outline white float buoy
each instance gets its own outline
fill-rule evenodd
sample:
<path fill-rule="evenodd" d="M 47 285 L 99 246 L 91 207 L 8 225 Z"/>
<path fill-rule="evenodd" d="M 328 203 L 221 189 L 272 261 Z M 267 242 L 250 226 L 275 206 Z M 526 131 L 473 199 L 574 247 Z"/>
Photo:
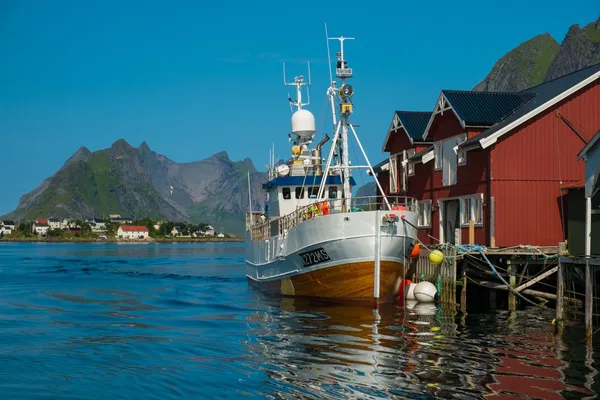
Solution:
<path fill-rule="evenodd" d="M 414 289 L 414 297 L 418 302 L 423 303 L 432 303 L 435 301 L 435 297 L 437 293 L 436 287 L 431 282 L 425 281 L 421 281 L 423 282 L 418 283 Z"/>
<path fill-rule="evenodd" d="M 414 295 L 414 290 L 417 285 L 418 284 L 412 283 L 410 283 L 406 289 L 406 299 L 409 300 L 416 300 L 416 299 Z"/>

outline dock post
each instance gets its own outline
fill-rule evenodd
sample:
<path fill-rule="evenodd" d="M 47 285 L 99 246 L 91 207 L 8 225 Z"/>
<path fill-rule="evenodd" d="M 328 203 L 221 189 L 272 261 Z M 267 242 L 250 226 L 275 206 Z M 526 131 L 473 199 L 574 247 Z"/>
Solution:
<path fill-rule="evenodd" d="M 463 280 L 461 294 L 460 305 L 461 309 L 461 313 L 466 314 L 466 308 L 467 288 L 467 275 L 466 270 L 463 266 Z"/>
<path fill-rule="evenodd" d="M 563 331 L 564 305 L 564 276 L 563 265 L 560 259 L 560 254 L 558 259 L 557 282 L 557 293 L 556 310 L 555 327 L 555 331 L 558 335 L 562 335 Z"/>
<path fill-rule="evenodd" d="M 511 262 L 511 260 L 507 260 L 508 267 L 507 269 L 509 277 L 509 282 L 510 286 L 514 289 L 516 286 L 516 280 L 515 267 Z M 509 291 L 508 296 L 508 307 L 509 311 L 515 311 L 516 309 L 516 297 L 513 291 Z"/>
<path fill-rule="evenodd" d="M 585 324 L 586 338 L 589 344 L 591 344 L 592 337 L 592 333 L 593 325 L 592 327 L 593 309 L 593 295 L 592 288 L 591 267 L 589 258 L 586 258 L 586 262 L 585 265 L 586 269 L 585 296 Z"/>

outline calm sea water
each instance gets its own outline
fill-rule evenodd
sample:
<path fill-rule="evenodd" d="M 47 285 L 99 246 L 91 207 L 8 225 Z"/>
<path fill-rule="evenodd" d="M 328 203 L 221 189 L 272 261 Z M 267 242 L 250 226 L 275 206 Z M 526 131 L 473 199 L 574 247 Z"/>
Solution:
<path fill-rule="evenodd" d="M 343 399 L 350 398 L 462 398 L 514 399 L 521 398 L 594 398 L 600 387 L 595 369 L 598 358 L 581 343 L 584 334 L 579 327 L 569 328 L 563 339 L 553 336 L 552 314 L 530 309 L 512 314 L 502 311 L 452 316 L 437 307 L 419 305 L 408 311 L 393 305 L 376 311 L 367 308 L 334 306 L 290 300 L 268 299 L 248 286 L 244 274 L 243 244 L 222 244 L 144 245 L 78 244 L 0 244 L 0 399 L 128 399 L 263 398 L 280 399 L 303 398 Z"/>

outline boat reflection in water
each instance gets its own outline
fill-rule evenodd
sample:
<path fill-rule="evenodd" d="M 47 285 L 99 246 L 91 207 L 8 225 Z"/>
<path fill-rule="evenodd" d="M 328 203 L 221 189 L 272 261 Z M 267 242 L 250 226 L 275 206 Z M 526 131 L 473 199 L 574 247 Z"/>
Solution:
<path fill-rule="evenodd" d="M 407 303 L 403 308 L 393 305 L 373 309 L 347 306 L 318 304 L 304 300 L 288 298 L 269 302 L 269 310 L 254 313 L 246 320 L 249 328 L 247 345 L 253 362 L 260 369 L 252 379 L 267 396 L 283 397 L 336 398 L 467 398 L 512 399 L 527 397 L 562 399 L 565 392 L 570 392 L 570 398 L 592 394 L 583 382 L 579 385 L 565 383 L 565 370 L 570 366 L 560 358 L 564 352 L 556 351 L 550 328 L 530 319 L 523 314 L 516 326 L 502 312 L 467 317 L 465 326 L 456 325 L 461 316 L 444 311 L 435 305 Z M 519 336 L 518 330 L 535 332 Z"/>

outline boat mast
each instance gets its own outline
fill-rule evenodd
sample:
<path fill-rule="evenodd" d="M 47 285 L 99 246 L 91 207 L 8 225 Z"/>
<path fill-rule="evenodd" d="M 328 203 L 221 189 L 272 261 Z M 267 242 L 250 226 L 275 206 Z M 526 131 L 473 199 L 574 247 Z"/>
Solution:
<path fill-rule="evenodd" d="M 351 204 L 350 171 L 353 167 L 349 165 L 348 132 L 350 128 L 364 157 L 367 164 L 366 166 L 353 166 L 356 168 L 367 168 L 375 179 L 376 184 L 382 196 L 387 208 L 391 210 L 391 206 L 375 174 L 372 166 L 368 158 L 353 126 L 349 121 L 349 116 L 353 111 L 353 105 L 351 99 L 354 93 L 354 88 L 350 85 L 345 83 L 345 80 L 352 77 L 352 68 L 348 68 L 344 55 L 344 40 L 354 40 L 353 36 L 348 38 L 341 36 L 341 37 L 326 38 L 329 40 L 339 40 L 340 44 L 340 52 L 337 53 L 336 76 L 341 79 L 341 86 L 336 90 L 336 82 L 331 79 L 331 85 L 328 89 L 327 94 L 330 98 L 334 123 L 335 126 L 335 116 L 334 97 L 337 93 L 341 101 L 340 108 L 340 119 L 335 129 L 335 132 L 325 170 L 323 175 L 324 177 L 319 188 L 318 199 L 322 198 L 324 190 L 326 178 L 329 173 L 336 144 L 339 138 L 341 142 L 339 145 L 339 155 L 341 159 L 341 164 L 332 168 L 339 170 L 343 183 L 343 194 L 344 200 L 343 204 L 347 209 Z M 327 37 L 327 27 L 325 27 Z M 329 46 L 327 46 L 328 50 L 329 56 Z"/>
<path fill-rule="evenodd" d="M 283 70 L 284 86 L 296 86 L 296 101 L 292 100 L 289 96 L 288 100 L 291 106 L 297 107 L 297 110 L 301 110 L 303 106 L 307 106 L 310 105 L 310 93 L 308 89 L 311 85 L 310 68 L 310 61 L 308 64 L 308 82 L 304 82 L 304 75 L 294 76 L 294 82 L 286 82 L 285 62 L 283 65 Z M 302 86 L 307 86 L 307 101 L 306 103 L 302 103 Z"/>

